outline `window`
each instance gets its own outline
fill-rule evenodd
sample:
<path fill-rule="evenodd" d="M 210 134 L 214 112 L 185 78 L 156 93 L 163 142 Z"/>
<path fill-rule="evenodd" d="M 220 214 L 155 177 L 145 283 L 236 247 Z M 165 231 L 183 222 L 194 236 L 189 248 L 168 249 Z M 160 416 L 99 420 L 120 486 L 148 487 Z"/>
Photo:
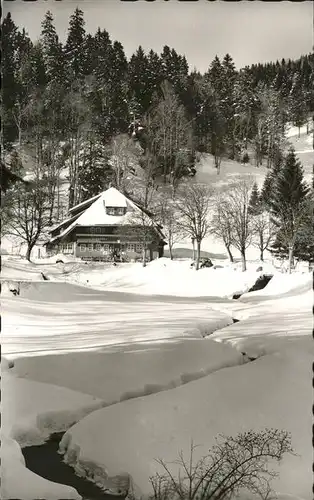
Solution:
<path fill-rule="evenodd" d="M 134 252 L 135 250 L 135 244 L 131 243 L 128 243 L 127 246 L 127 251 Z"/>
<path fill-rule="evenodd" d="M 86 250 L 86 245 L 81 243 L 80 246 L 80 251 L 85 252 Z"/>
<path fill-rule="evenodd" d="M 143 244 L 136 244 L 136 252 L 142 252 L 143 250 Z"/>
<path fill-rule="evenodd" d="M 103 250 L 105 254 L 106 252 L 106 254 L 109 253 L 109 244 L 104 244 Z"/>
<path fill-rule="evenodd" d="M 101 244 L 100 243 L 96 243 L 95 246 L 95 250 L 99 252 L 100 250 L 101 252 Z"/>
<path fill-rule="evenodd" d="M 124 207 L 108 207 L 110 206 L 106 207 L 106 211 L 107 215 L 117 216 L 121 216 L 125 214 L 126 212 L 126 208 Z"/>
<path fill-rule="evenodd" d="M 90 242 L 87 246 L 88 251 L 91 252 L 93 251 L 93 244 L 91 243 Z"/>

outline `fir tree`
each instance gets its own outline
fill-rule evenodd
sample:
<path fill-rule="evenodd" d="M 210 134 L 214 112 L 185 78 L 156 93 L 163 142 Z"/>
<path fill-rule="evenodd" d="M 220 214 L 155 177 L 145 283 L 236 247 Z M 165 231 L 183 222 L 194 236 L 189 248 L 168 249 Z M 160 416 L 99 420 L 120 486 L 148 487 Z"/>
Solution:
<path fill-rule="evenodd" d="M 1 148 L 10 148 L 17 136 L 17 130 L 13 115 L 14 106 L 16 101 L 17 86 L 16 77 L 16 61 L 17 39 L 17 28 L 9 12 L 3 20 L 1 27 L 2 31 L 2 109 Z"/>
<path fill-rule="evenodd" d="M 149 109 L 151 98 L 151 91 L 147 77 L 149 70 L 149 64 L 148 59 L 142 47 L 140 45 L 136 52 L 132 56 L 129 62 L 128 69 L 129 98 L 133 103 L 134 109 L 133 113 L 141 116 Z"/>
<path fill-rule="evenodd" d="M 53 21 L 53 17 L 50 11 L 48 10 L 42 23 L 42 29 L 40 37 L 43 50 L 43 54 L 46 74 L 48 80 L 48 84 L 53 85 L 59 84 L 64 81 L 65 73 L 65 65 L 64 54 L 62 49 L 62 45 L 59 40 Z"/>
<path fill-rule="evenodd" d="M 86 51 L 86 37 L 84 16 L 83 12 L 77 7 L 70 18 L 68 34 L 64 50 L 65 50 L 66 60 L 69 75 L 70 83 L 77 79 L 81 79 L 87 74 Z"/>
<path fill-rule="evenodd" d="M 294 151 L 292 148 L 288 154 L 274 184 L 272 192 L 272 197 L 270 201 L 270 210 L 273 221 L 278 228 L 278 233 L 272 252 L 278 255 L 288 253 L 288 261 L 289 271 L 291 271 L 297 238 L 304 223 L 306 211 L 309 188 L 306 184 L 303 177 L 303 171 L 300 163 L 297 159 Z"/>
<path fill-rule="evenodd" d="M 260 214 L 261 210 L 261 199 L 257 184 L 255 181 L 252 188 L 249 204 L 248 213 L 254 216 Z"/>

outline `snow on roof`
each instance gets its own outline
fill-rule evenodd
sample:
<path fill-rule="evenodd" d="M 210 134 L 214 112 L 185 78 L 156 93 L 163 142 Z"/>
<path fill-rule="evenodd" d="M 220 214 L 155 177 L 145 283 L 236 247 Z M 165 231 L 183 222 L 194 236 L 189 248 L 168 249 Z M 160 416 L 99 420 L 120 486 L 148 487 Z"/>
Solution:
<path fill-rule="evenodd" d="M 74 206 L 70 209 L 69 208 L 69 213 L 71 213 L 75 211 L 80 208 L 81 209 L 85 208 L 83 207 L 87 205 L 88 205 L 92 202 L 97 200 L 101 195 L 102 193 L 99 194 L 82 202 L 81 203 Z"/>
<path fill-rule="evenodd" d="M 52 226 L 49 232 L 51 233 L 55 231 L 63 226 L 67 224 L 75 221 L 80 215 L 80 213 L 77 214 L 72 216 L 66 219 L 60 223 L 56 225 Z"/>
<path fill-rule="evenodd" d="M 109 188 L 108 190 L 103 193 L 103 199 L 107 207 L 127 207 L 126 197 L 116 189 L 114 188 Z"/>
<path fill-rule="evenodd" d="M 76 220 L 57 236 L 49 240 L 49 244 L 67 235 L 77 226 L 119 225 L 136 224 L 134 216 L 143 214 L 145 222 L 147 221 L 147 225 L 153 225 L 152 219 L 133 202 L 115 188 L 112 187 L 97 196 L 95 200 Z M 106 212 L 106 207 L 118 207 L 127 208 L 125 215 L 108 215 Z M 85 203 L 90 202 L 88 199 Z M 139 221 L 140 224 L 143 221 Z"/>

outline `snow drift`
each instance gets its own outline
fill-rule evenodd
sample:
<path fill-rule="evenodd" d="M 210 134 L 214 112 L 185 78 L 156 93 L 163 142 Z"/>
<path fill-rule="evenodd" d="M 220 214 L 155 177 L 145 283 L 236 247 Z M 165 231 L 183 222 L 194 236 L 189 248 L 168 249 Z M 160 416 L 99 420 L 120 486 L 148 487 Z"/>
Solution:
<path fill-rule="evenodd" d="M 155 459 L 161 457 L 167 462 L 172 462 L 182 450 L 187 457 L 191 441 L 199 445 L 195 459 L 205 454 L 214 443 L 214 437 L 221 433 L 234 435 L 239 432 L 251 429 L 258 430 L 266 427 L 284 429 L 291 432 L 293 447 L 299 455 L 285 458 L 280 468 L 280 478 L 273 484 L 277 490 L 302 497 L 306 500 L 312 499 L 312 477 L 310 464 L 312 459 L 311 432 L 311 385 L 309 381 L 312 356 L 298 352 L 297 356 L 278 353 L 266 356 L 246 365 L 220 370 L 198 380 L 174 389 L 142 398 L 134 399 L 93 412 L 70 429 L 61 442 L 60 447 L 69 463 L 79 470 L 88 467 L 90 475 L 102 468 L 105 475 L 123 477 L 126 470 L 131 476 L 136 494 L 147 496 L 151 491 L 149 477 L 160 470 Z"/>

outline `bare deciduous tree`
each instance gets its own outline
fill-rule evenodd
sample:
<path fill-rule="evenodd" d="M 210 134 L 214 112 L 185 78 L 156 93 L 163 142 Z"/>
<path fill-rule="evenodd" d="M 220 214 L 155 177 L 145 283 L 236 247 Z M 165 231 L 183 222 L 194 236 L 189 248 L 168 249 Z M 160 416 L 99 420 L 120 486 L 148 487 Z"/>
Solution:
<path fill-rule="evenodd" d="M 201 242 L 210 231 L 209 213 L 211 205 L 211 200 L 212 192 L 208 185 L 200 184 L 189 184 L 182 187 L 178 194 L 178 198 L 176 204 L 179 216 L 178 224 L 183 234 L 195 240 L 197 245 L 196 270 L 199 269 L 201 249 Z"/>
<path fill-rule="evenodd" d="M 219 196 L 215 201 L 214 213 L 213 217 L 211 221 L 211 227 L 210 232 L 219 239 L 222 240 L 225 246 L 231 263 L 233 263 L 234 259 L 231 251 L 232 241 L 232 225 L 230 217 L 227 206 L 226 206 L 223 198 Z"/>
<path fill-rule="evenodd" d="M 129 138 L 127 134 L 121 134 L 114 137 L 111 142 L 112 158 L 112 166 L 114 171 L 115 177 L 115 185 L 118 190 L 124 191 L 126 187 L 127 178 L 130 173 L 130 171 L 135 165 L 138 161 L 139 152 L 138 151 L 133 140 Z"/>
<path fill-rule="evenodd" d="M 192 443 L 189 457 L 186 459 L 181 451 L 178 459 L 170 465 L 162 460 L 157 460 L 163 469 L 163 473 L 157 473 L 151 479 L 153 494 L 149 500 L 227 500 L 237 497 L 240 492 L 250 493 L 258 496 L 263 500 L 270 500 L 272 492 L 271 481 L 278 476 L 277 472 L 269 467 L 269 462 L 279 463 L 285 454 L 294 454 L 289 433 L 283 430 L 271 429 L 266 429 L 260 432 L 250 431 L 240 433 L 235 436 L 221 436 L 216 441 L 216 445 L 210 450 L 208 455 L 194 462 L 196 446 Z M 173 471 L 179 469 L 178 478 Z"/>
<path fill-rule="evenodd" d="M 174 244 L 178 242 L 183 237 L 182 230 L 178 216 L 176 205 L 176 199 L 167 192 L 163 192 L 161 200 L 158 202 L 157 213 L 157 218 L 160 223 L 167 242 L 169 247 L 170 260 L 173 260 L 173 248 Z"/>
<path fill-rule="evenodd" d="M 47 189 L 44 183 L 38 179 L 32 181 L 31 187 L 21 187 L 15 190 L 11 203 L 9 219 L 6 225 L 6 234 L 16 237 L 24 241 L 27 245 L 26 258 L 30 262 L 32 250 L 40 238 L 44 233 L 48 226 L 50 217 L 50 208 L 49 197 L 47 193 Z"/>
<path fill-rule="evenodd" d="M 168 82 L 164 82 L 161 87 L 163 94 L 163 98 L 155 109 L 151 113 L 146 122 L 151 151 L 156 157 L 163 173 L 164 183 L 169 181 L 174 191 L 177 187 L 178 181 L 182 176 L 183 171 L 187 168 L 189 152 L 192 147 L 192 128 L 191 123 L 186 119 L 184 107 L 179 102 L 171 86 Z"/>
<path fill-rule="evenodd" d="M 231 233 L 231 244 L 240 251 L 242 262 L 242 270 L 246 271 L 246 250 L 251 245 L 254 233 L 254 229 L 252 217 L 249 212 L 250 195 L 252 187 L 252 182 L 245 180 L 243 180 L 231 187 L 230 189 L 226 194 L 224 204 L 226 214 L 229 218 L 232 230 Z"/>
<path fill-rule="evenodd" d="M 273 241 L 275 237 L 277 230 L 276 226 L 271 220 L 269 216 L 265 211 L 261 213 L 253 216 L 253 230 L 256 237 L 256 241 L 254 238 L 252 244 L 259 249 L 260 253 L 260 260 L 264 262 L 264 251 L 268 249 Z"/>

